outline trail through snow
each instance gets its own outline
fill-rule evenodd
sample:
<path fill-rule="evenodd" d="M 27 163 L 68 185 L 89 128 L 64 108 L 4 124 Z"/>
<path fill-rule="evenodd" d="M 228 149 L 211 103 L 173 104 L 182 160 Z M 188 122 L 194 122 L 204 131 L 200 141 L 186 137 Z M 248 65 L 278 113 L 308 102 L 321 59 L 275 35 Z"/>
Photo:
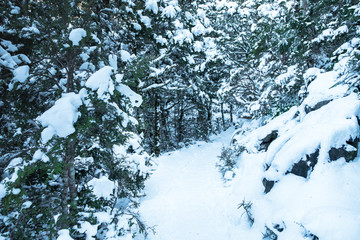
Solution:
<path fill-rule="evenodd" d="M 231 188 L 226 188 L 216 167 L 217 158 L 220 154 L 222 146 L 228 145 L 234 129 L 230 129 L 219 135 L 213 137 L 209 143 L 201 142 L 186 148 L 163 155 L 157 159 L 159 165 L 156 171 L 147 182 L 145 190 L 148 195 L 143 199 L 140 211 L 142 216 L 148 226 L 155 226 L 156 234 L 149 237 L 152 240 L 215 240 L 224 239 L 228 240 L 239 239 L 241 227 L 239 226 L 242 212 L 236 209 L 242 199 L 238 199 L 232 195 Z"/>

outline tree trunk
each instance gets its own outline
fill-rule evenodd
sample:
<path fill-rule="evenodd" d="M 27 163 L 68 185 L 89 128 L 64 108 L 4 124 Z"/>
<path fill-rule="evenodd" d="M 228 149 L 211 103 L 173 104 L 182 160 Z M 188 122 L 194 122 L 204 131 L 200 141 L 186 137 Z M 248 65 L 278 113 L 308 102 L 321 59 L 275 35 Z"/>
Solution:
<path fill-rule="evenodd" d="M 212 132 L 212 103 L 208 103 L 210 104 L 206 107 L 207 113 L 207 119 L 206 123 L 207 127 L 206 131 L 207 137 L 208 139 L 208 137 Z"/>
<path fill-rule="evenodd" d="M 168 114 L 166 110 L 165 109 L 166 104 L 165 102 L 161 102 L 160 107 L 160 121 L 161 125 L 160 130 L 160 143 L 161 141 L 160 150 L 163 151 L 168 151 L 169 149 L 169 145 L 170 141 L 169 136 L 170 133 L 168 129 L 167 122 Z"/>
<path fill-rule="evenodd" d="M 184 140 L 183 131 L 183 126 L 184 110 L 183 101 L 180 100 L 179 105 L 179 111 L 177 121 L 177 125 L 176 129 L 177 133 L 177 144 L 178 144 Z"/>
<path fill-rule="evenodd" d="M 71 222 L 71 214 L 73 209 L 76 205 L 76 201 L 77 193 L 75 175 L 75 166 L 74 162 L 75 156 L 75 140 L 67 140 L 66 147 L 67 148 L 63 159 L 64 163 L 63 179 L 62 200 L 62 206 L 63 222 L 61 227 L 68 227 Z"/>
<path fill-rule="evenodd" d="M 230 122 L 233 123 L 233 108 L 232 104 L 228 104 L 230 105 Z"/>
<path fill-rule="evenodd" d="M 154 109 L 154 123 L 153 127 L 154 131 L 153 142 L 153 152 L 157 157 L 160 153 L 159 144 L 159 139 L 160 135 L 159 130 L 159 111 L 158 113 L 159 103 L 158 96 L 156 93 L 155 95 L 154 102 L 155 100 Z"/>
<path fill-rule="evenodd" d="M 221 115 L 222 119 L 223 129 L 225 129 L 225 123 L 224 110 L 223 105 L 225 104 L 221 103 Z"/>

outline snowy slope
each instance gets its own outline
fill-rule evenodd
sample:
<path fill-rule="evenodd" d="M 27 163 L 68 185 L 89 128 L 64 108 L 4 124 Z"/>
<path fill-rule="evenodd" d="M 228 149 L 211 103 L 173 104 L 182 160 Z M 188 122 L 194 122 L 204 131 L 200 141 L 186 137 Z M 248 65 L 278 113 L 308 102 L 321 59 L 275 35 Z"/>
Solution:
<path fill-rule="evenodd" d="M 228 145 L 234 129 L 230 129 L 224 133 L 214 137 L 210 143 L 200 142 L 188 148 L 173 152 L 162 156 L 157 159 L 159 165 L 156 171 L 146 185 L 145 191 L 147 194 L 146 198 L 142 201 L 140 212 L 146 223 L 150 226 L 154 226 L 156 234 L 149 237 L 149 239 L 156 240 L 212 240 L 220 239 L 233 240 L 238 239 L 245 234 L 252 234 L 245 231 L 239 226 L 242 212 L 236 209 L 241 200 L 230 189 L 224 186 L 221 176 L 216 167 L 217 157 L 221 151 L 222 145 Z M 245 227 L 247 230 L 247 223 Z"/>

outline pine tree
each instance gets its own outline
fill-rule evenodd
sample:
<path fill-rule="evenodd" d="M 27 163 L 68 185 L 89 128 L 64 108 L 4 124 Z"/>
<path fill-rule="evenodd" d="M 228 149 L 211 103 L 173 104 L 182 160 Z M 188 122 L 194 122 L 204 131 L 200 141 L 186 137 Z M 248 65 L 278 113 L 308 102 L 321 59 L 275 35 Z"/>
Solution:
<path fill-rule="evenodd" d="M 9 6 L 15 9 L 4 21 L 5 31 L 19 43 L 33 42 L 33 45 L 25 45 L 24 50 L 31 61 L 29 77 L 24 80 L 11 80 L 21 59 L 13 66 L 6 66 L 2 72 L 9 72 L 7 78 L 1 79 L 5 93 L 3 103 L 14 106 L 18 112 L 14 122 L 26 122 L 31 131 L 25 144 L 30 146 L 28 150 L 18 147 L 14 150 L 16 154 L 4 159 L 4 167 L 11 160 L 10 164 L 5 170 L 6 178 L 1 182 L 7 185 L 6 195 L 2 196 L 1 223 L 1 234 L 12 239 L 55 239 L 60 229 L 70 229 L 73 237 L 78 238 L 86 234 L 80 227 L 87 222 L 97 229 L 101 224 L 107 228 L 99 228 L 106 235 L 129 235 L 147 231 L 136 213 L 137 201 L 147 175 L 148 158 L 138 143 L 140 139 L 136 136 L 136 121 L 131 115 L 141 103 L 140 95 L 134 101 L 133 96 L 138 96 L 121 82 L 121 75 L 118 71 L 117 53 L 121 57 L 119 38 L 111 38 L 117 34 L 109 29 L 97 31 L 98 27 L 105 26 L 119 28 L 123 22 L 111 22 L 115 16 L 121 16 L 121 12 L 107 11 L 105 3 L 70 1 L 59 2 L 50 1 L 22 3 L 18 6 L 12 6 L 9 1 L 2 11 L 6 11 Z M 112 196 L 98 196 L 91 184 L 101 180 L 106 181 L 114 185 Z M 100 211 L 109 214 L 108 222 L 98 222 L 94 214 Z M 20 130 L 17 126 L 10 135 L 4 131 L 4 138 L 19 142 L 11 134 Z M 127 226 L 117 227 L 116 221 L 128 221 Z M 18 92 L 25 94 L 20 103 L 15 96 Z M 14 16 L 16 12 L 22 14 L 20 21 Z M 5 148 L 0 150 L 7 153 L 12 150 Z M 11 119 L 5 119 L 4 124 L 8 124 Z M 28 104 L 33 108 L 23 109 Z M 59 129 L 56 124 L 65 124 Z M 13 31 L 16 26 L 21 31 Z M 32 26 L 25 29 L 24 24 Z M 26 63 L 27 58 L 21 55 Z M 118 205 L 121 201 L 127 203 Z M 16 153 L 21 150 L 21 155 Z"/>

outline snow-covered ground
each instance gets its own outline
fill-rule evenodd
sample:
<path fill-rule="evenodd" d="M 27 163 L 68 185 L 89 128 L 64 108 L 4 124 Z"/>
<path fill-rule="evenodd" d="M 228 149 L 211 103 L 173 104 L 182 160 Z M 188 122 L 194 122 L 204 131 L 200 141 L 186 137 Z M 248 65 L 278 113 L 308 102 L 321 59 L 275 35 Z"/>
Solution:
<path fill-rule="evenodd" d="M 149 239 L 156 240 L 208 240 L 225 239 L 227 240 L 238 239 L 244 232 L 239 225 L 241 217 L 242 211 L 236 209 L 241 200 L 231 193 L 231 189 L 225 187 L 220 174 L 216 166 L 217 158 L 221 151 L 222 145 L 228 145 L 234 130 L 233 128 L 221 134 L 213 137 L 211 143 L 201 142 L 186 148 L 167 154 L 163 155 L 157 159 L 158 167 L 152 177 L 147 181 L 145 191 L 148 195 L 143 199 L 140 211 L 142 217 L 149 226 L 153 226 L 157 234 L 149 236 Z"/>

